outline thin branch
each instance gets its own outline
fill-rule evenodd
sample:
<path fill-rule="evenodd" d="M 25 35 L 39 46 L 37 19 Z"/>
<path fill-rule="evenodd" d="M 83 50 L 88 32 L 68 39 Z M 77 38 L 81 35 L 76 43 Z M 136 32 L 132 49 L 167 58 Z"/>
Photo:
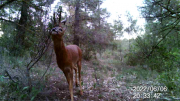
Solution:
<path fill-rule="evenodd" d="M 18 23 L 16 23 L 10 20 L 5 20 L 7 19 L 0 18 L 0 20 L 1 20 L 12 23 L 24 28 L 26 30 L 32 33 L 36 34 L 37 33 L 29 29 Z"/>
<path fill-rule="evenodd" d="M 48 42 L 50 39 L 50 43 L 45 44 L 47 45 L 46 46 L 42 46 L 44 47 L 37 51 L 39 52 L 36 53 L 36 57 L 35 55 L 33 59 L 31 59 L 31 60 L 27 65 L 28 68 L 30 64 L 37 59 L 42 55 L 43 55 L 43 51 L 44 51 L 47 46 L 48 48 L 48 46 L 51 42 L 50 37 L 50 36 L 46 39 L 47 40 L 40 43 L 39 44 L 43 43 L 47 41 Z M 43 47 L 39 45 L 38 45 L 38 47 Z"/>
<path fill-rule="evenodd" d="M 11 76 L 7 70 L 5 70 L 5 72 L 9 78 L 11 80 L 15 83 L 16 83 L 18 82 L 14 80 L 12 76 L 11 78 Z"/>
<path fill-rule="evenodd" d="M 168 0 L 168 3 L 167 8 L 169 9 L 170 0 Z"/>
<path fill-rule="evenodd" d="M 180 16 L 180 15 L 179 15 L 178 14 L 179 13 L 180 13 L 180 12 L 178 12 L 173 11 L 170 9 L 168 8 L 170 7 L 166 7 L 159 3 L 161 1 L 158 2 L 154 0 L 153 0 L 154 2 L 155 3 L 159 5 L 160 6 L 165 9 L 172 14 L 177 14 L 178 15 L 177 16 Z"/>
<path fill-rule="evenodd" d="M 44 77 L 50 67 L 52 60 L 53 50 L 52 48 L 50 59 L 49 63 L 46 70 L 41 78 L 39 79 L 39 83 L 36 84 L 39 84 L 40 82 Z"/>
<path fill-rule="evenodd" d="M 161 28 L 160 29 L 158 28 L 154 30 L 152 30 L 152 32 L 159 31 L 159 33 L 161 33 L 167 30 L 173 28 L 170 26 L 173 26 L 178 20 L 177 18 L 175 21 L 168 25 L 164 26 Z M 176 26 L 175 25 L 175 27 L 176 27 Z"/>
<path fill-rule="evenodd" d="M 30 62 L 27 66 L 28 70 L 30 70 L 41 58 L 47 50 L 50 45 L 51 42 L 50 37 L 46 40 L 50 40 L 50 41 L 43 49 L 41 53 L 37 53 L 39 54 L 36 60 L 30 60 L 32 61 Z M 33 65 L 29 65 L 31 64 L 32 63 L 32 64 Z M 33 62 L 33 63 L 32 62 L 33 61 L 35 62 Z"/>
<path fill-rule="evenodd" d="M 34 4 L 29 3 L 27 0 L 21 0 L 26 3 L 30 6 L 30 7 L 35 8 L 35 9 L 40 11 L 43 12 L 43 9 L 39 7 Z"/>
<path fill-rule="evenodd" d="M 18 1 L 16 0 L 8 0 L 8 1 L 1 5 L 0 4 L 0 9 L 4 8 L 5 6 L 15 1 Z"/>
<path fill-rule="evenodd" d="M 174 30 L 179 23 L 180 22 L 179 19 L 175 20 L 179 22 L 176 23 L 175 21 L 176 24 L 172 27 L 172 29 L 167 32 L 158 43 L 154 46 L 153 46 L 151 51 L 148 55 L 147 54 L 145 58 L 149 58 L 150 55 L 151 57 L 151 55 L 159 44 L 167 37 L 165 36 L 168 36 L 172 30 Z"/>
<path fill-rule="evenodd" d="M 167 34 L 165 34 L 161 40 L 155 45 L 157 46 L 160 42 L 161 44 L 162 40 L 164 40 L 169 33 L 174 29 L 176 28 L 176 25 L 178 25 L 180 21 L 178 21 Z"/>
<path fill-rule="evenodd" d="M 165 18 L 169 17 L 174 18 L 178 18 L 174 16 L 171 16 L 173 15 L 168 12 L 166 12 L 160 15 L 154 16 L 149 16 L 139 17 L 141 18 L 150 19 L 161 18 Z M 162 15 L 163 15 L 163 16 L 162 17 Z"/>

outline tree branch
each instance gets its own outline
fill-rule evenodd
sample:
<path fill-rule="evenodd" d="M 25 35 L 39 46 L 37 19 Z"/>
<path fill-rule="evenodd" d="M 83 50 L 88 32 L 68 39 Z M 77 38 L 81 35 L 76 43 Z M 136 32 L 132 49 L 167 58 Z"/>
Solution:
<path fill-rule="evenodd" d="M 157 1 L 153 0 L 154 2 L 155 3 L 159 5 L 160 6 L 165 9 L 172 14 L 176 14 L 177 16 L 180 16 L 180 15 L 177 14 L 179 13 L 180 13 L 180 12 L 178 12 L 173 11 L 170 9 L 168 8 L 170 7 L 166 7 L 159 3 L 161 1 Z"/>
<path fill-rule="evenodd" d="M 146 56 L 145 58 L 149 58 L 152 54 L 156 48 L 166 37 L 167 36 L 169 35 L 172 30 L 176 28 L 176 27 L 179 23 L 180 22 L 178 18 L 174 23 L 177 23 L 171 28 L 172 29 L 168 31 L 162 38 L 155 46 L 152 46 L 152 48 L 151 52 L 147 55 Z"/>
<path fill-rule="evenodd" d="M 27 65 L 28 70 L 30 70 L 41 58 L 47 50 L 51 42 L 51 41 L 49 36 L 47 40 L 50 40 L 49 44 L 48 42 L 47 45 L 42 48 L 40 52 L 38 52 L 36 57 L 30 61 Z M 34 62 L 33 63 L 33 61 L 34 61 Z M 32 64 L 31 65 L 31 63 L 32 63 Z"/>
<path fill-rule="evenodd" d="M 41 78 L 39 79 L 39 83 L 36 84 L 39 84 L 40 82 L 44 77 L 50 67 L 52 60 L 53 50 L 52 48 L 50 59 L 49 63 L 46 70 Z"/>
<path fill-rule="evenodd" d="M 26 30 L 32 33 L 36 34 L 37 33 L 33 31 L 27 28 L 26 28 L 20 24 L 18 23 L 16 23 L 10 20 L 5 20 L 7 19 L 0 18 L 0 20 L 1 20 L 12 23 L 24 28 Z"/>
<path fill-rule="evenodd" d="M 10 74 L 9 74 L 8 70 L 5 70 L 5 72 L 9 78 L 11 80 L 15 83 L 17 83 L 17 80 L 16 82 Z"/>
<path fill-rule="evenodd" d="M 8 1 L 1 5 L 0 4 L 0 9 L 1 9 L 7 5 L 15 1 L 18 1 L 16 0 L 8 0 Z"/>

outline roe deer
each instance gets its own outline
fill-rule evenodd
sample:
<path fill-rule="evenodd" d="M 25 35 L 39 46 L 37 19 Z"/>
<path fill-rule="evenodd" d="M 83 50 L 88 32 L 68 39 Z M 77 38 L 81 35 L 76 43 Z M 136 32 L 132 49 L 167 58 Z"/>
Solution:
<path fill-rule="evenodd" d="M 63 36 L 65 32 L 66 29 L 65 28 L 61 26 L 62 25 L 60 24 L 64 22 L 59 22 L 59 25 L 54 27 L 51 31 L 50 34 L 51 34 L 54 45 L 54 49 L 56 54 L 56 58 L 58 66 L 63 72 L 67 80 L 69 87 L 70 94 L 71 100 L 72 101 L 73 101 L 73 68 L 75 71 L 75 80 L 76 86 L 78 86 L 77 79 L 77 69 L 75 65 L 77 64 L 79 76 L 80 93 L 82 95 L 83 93 L 81 83 L 81 67 L 82 53 L 81 49 L 76 45 L 69 45 L 65 47 L 64 43 L 63 42 Z"/>

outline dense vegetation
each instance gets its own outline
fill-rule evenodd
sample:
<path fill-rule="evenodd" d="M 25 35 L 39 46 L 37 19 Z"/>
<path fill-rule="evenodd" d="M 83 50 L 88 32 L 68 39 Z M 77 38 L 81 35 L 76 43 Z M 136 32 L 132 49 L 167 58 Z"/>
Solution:
<path fill-rule="evenodd" d="M 62 75 L 62 72 L 57 72 L 55 63 L 53 46 L 49 32 L 53 26 L 52 15 L 52 11 L 58 13 L 62 12 L 62 19 L 67 19 L 66 27 L 67 27 L 66 33 L 64 37 L 65 44 L 75 44 L 81 47 L 83 51 L 83 68 L 82 73 L 84 77 L 83 83 L 84 89 L 84 97 L 77 96 L 79 97 L 74 100 L 83 100 L 88 99 L 92 100 L 103 99 L 117 100 L 122 99 L 133 99 L 131 91 L 133 86 L 160 86 L 167 87 L 167 92 L 160 92 L 161 94 L 160 99 L 171 100 L 180 99 L 180 74 L 179 70 L 180 64 L 180 42 L 179 38 L 180 30 L 180 0 L 144 0 L 144 5 L 138 8 L 142 16 L 146 21 L 144 29 L 141 28 L 136 24 L 138 20 L 134 19 L 130 13 L 127 14 L 129 25 L 128 27 L 124 27 L 121 19 L 114 20 L 114 24 L 111 24 L 106 21 L 109 16 L 107 10 L 100 7 L 104 0 L 61 0 L 53 9 L 51 6 L 55 0 L 1 0 L 0 5 L 0 32 L 3 32 L 0 38 L 0 100 L 55 100 L 62 99 L 62 97 L 54 95 L 46 95 L 43 91 L 48 93 L 47 89 L 51 87 L 52 78 L 57 79 L 58 75 Z M 125 32 L 130 35 L 133 34 L 144 33 L 135 39 L 131 39 L 117 40 Z M 105 96 L 107 88 L 112 92 Z M 59 86 L 63 87 L 63 83 L 59 83 Z M 90 96 L 93 91 L 94 97 Z M 62 76 L 60 80 L 64 80 Z"/>

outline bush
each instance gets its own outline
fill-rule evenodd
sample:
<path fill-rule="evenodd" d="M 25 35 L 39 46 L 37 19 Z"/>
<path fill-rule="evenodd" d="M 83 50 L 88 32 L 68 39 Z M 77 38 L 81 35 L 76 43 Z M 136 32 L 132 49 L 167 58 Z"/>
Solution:
<path fill-rule="evenodd" d="M 179 86 L 180 82 L 180 74 L 179 69 L 173 69 L 175 70 L 167 71 L 166 71 L 160 74 L 158 78 L 159 82 L 164 85 L 168 88 L 169 92 L 172 92 L 170 93 L 174 96 L 179 96 L 180 88 L 180 84 Z"/>
<path fill-rule="evenodd" d="M 33 86 L 31 91 L 29 91 L 29 87 L 28 86 L 24 87 L 17 82 L 17 83 L 11 81 L 9 82 L 1 82 L 0 87 L 1 85 L 2 89 L 0 92 L 1 92 L 0 94 L 1 98 L 0 100 L 6 100 L 10 101 L 15 100 L 20 100 L 18 101 L 23 100 L 29 100 L 33 101 L 34 99 L 41 90 L 42 89 L 38 89 L 34 87 Z"/>
<path fill-rule="evenodd" d="M 140 65 L 144 64 L 144 60 L 142 55 L 141 52 L 136 52 L 138 53 L 128 53 L 124 56 L 126 64 L 131 66 L 135 66 L 139 64 L 142 64 Z"/>
<path fill-rule="evenodd" d="M 83 52 L 83 57 L 85 60 L 89 60 L 92 59 L 93 55 L 91 50 L 89 49 L 85 49 L 87 50 Z"/>

